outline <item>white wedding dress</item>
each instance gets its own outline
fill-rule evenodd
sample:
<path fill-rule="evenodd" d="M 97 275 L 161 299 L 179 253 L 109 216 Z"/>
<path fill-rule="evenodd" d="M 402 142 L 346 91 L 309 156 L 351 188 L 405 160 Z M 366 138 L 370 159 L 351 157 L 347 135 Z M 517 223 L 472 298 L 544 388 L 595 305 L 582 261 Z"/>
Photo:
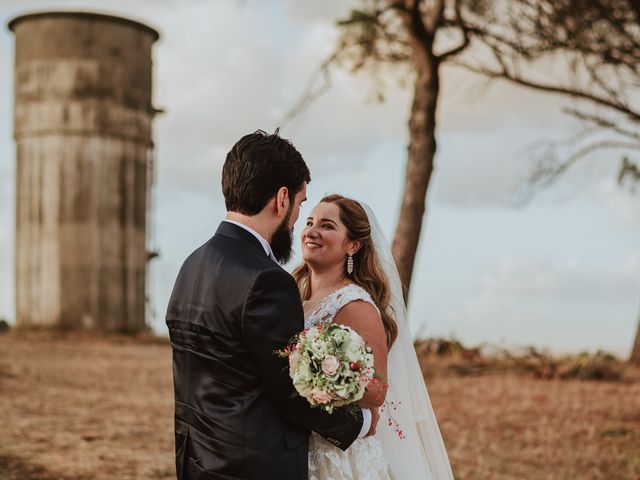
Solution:
<path fill-rule="evenodd" d="M 387 361 L 388 387 L 386 395 L 387 405 L 378 426 L 375 436 L 356 440 L 346 452 L 335 447 L 316 434 L 311 434 L 309 445 L 309 480 L 454 480 L 448 456 L 414 347 L 400 280 L 389 244 L 378 221 L 369 207 L 361 203 L 367 214 L 371 228 L 371 236 L 377 261 L 389 283 L 390 297 L 389 312 L 393 317 L 398 328 L 398 335 L 389 352 Z M 349 285 L 334 292 L 323 299 L 313 308 L 305 303 L 305 323 L 307 327 L 314 325 L 321 321 L 332 321 L 338 311 L 350 302 L 360 300 L 375 305 L 370 295 L 359 286 Z M 403 431 L 402 437 L 388 424 L 390 420 Z M 390 414 L 389 404 L 393 406 L 393 418 Z"/>
<path fill-rule="evenodd" d="M 314 432 L 309 438 L 309 480 L 382 480 L 393 479 L 380 441 L 374 436 L 356 439 L 346 451 L 339 449 Z M 332 321 L 338 311 L 350 302 L 361 300 L 369 303 L 378 309 L 369 294 L 362 288 L 353 283 L 333 292 L 320 301 L 317 306 L 305 316 L 305 328 L 309 328 L 323 321 Z"/>

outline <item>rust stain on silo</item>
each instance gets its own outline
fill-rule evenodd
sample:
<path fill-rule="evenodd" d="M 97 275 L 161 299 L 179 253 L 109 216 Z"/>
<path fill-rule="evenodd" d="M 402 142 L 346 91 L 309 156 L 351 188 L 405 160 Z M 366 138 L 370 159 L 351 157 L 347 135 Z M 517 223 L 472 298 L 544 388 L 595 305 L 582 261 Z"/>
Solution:
<path fill-rule="evenodd" d="M 17 155 L 16 242 L 16 312 L 18 325 L 31 325 L 137 331 L 145 328 L 147 245 L 147 216 L 152 165 L 152 122 L 155 111 L 152 104 L 152 47 L 159 33 L 144 24 L 123 18 L 86 12 L 44 12 L 17 17 L 8 24 L 15 35 L 15 82 L 14 135 Z"/>

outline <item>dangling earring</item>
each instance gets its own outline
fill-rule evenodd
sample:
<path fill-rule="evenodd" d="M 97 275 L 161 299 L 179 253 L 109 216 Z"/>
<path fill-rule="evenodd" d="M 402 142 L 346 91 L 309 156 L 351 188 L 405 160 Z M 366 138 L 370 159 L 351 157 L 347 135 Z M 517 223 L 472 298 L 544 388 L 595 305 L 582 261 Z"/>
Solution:
<path fill-rule="evenodd" d="M 347 272 L 350 276 L 353 272 L 354 270 L 354 263 L 353 258 L 351 254 L 348 255 L 347 264 Z"/>

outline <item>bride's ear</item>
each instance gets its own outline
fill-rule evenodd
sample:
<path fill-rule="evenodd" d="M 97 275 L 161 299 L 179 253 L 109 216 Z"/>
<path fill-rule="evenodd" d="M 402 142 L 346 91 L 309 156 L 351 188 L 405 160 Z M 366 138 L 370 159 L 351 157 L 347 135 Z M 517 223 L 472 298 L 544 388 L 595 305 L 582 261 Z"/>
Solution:
<path fill-rule="evenodd" d="M 356 254 L 360 249 L 362 246 L 362 242 L 358 240 L 356 240 L 351 242 L 351 246 L 348 252 L 348 254 L 352 256 Z"/>

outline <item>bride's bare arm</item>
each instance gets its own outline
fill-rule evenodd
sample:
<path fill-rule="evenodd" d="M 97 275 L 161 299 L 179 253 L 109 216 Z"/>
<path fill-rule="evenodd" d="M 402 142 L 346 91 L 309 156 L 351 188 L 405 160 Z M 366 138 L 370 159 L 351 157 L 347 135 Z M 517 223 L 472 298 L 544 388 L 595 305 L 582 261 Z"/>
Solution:
<path fill-rule="evenodd" d="M 387 370 L 387 360 L 388 352 L 385 331 L 378 311 L 370 304 L 364 301 L 354 301 L 344 306 L 334 317 L 333 322 L 349 326 L 357 332 L 373 350 L 375 374 L 377 380 L 371 383 L 358 405 L 364 408 L 374 408 L 382 405 L 386 396 Z"/>

